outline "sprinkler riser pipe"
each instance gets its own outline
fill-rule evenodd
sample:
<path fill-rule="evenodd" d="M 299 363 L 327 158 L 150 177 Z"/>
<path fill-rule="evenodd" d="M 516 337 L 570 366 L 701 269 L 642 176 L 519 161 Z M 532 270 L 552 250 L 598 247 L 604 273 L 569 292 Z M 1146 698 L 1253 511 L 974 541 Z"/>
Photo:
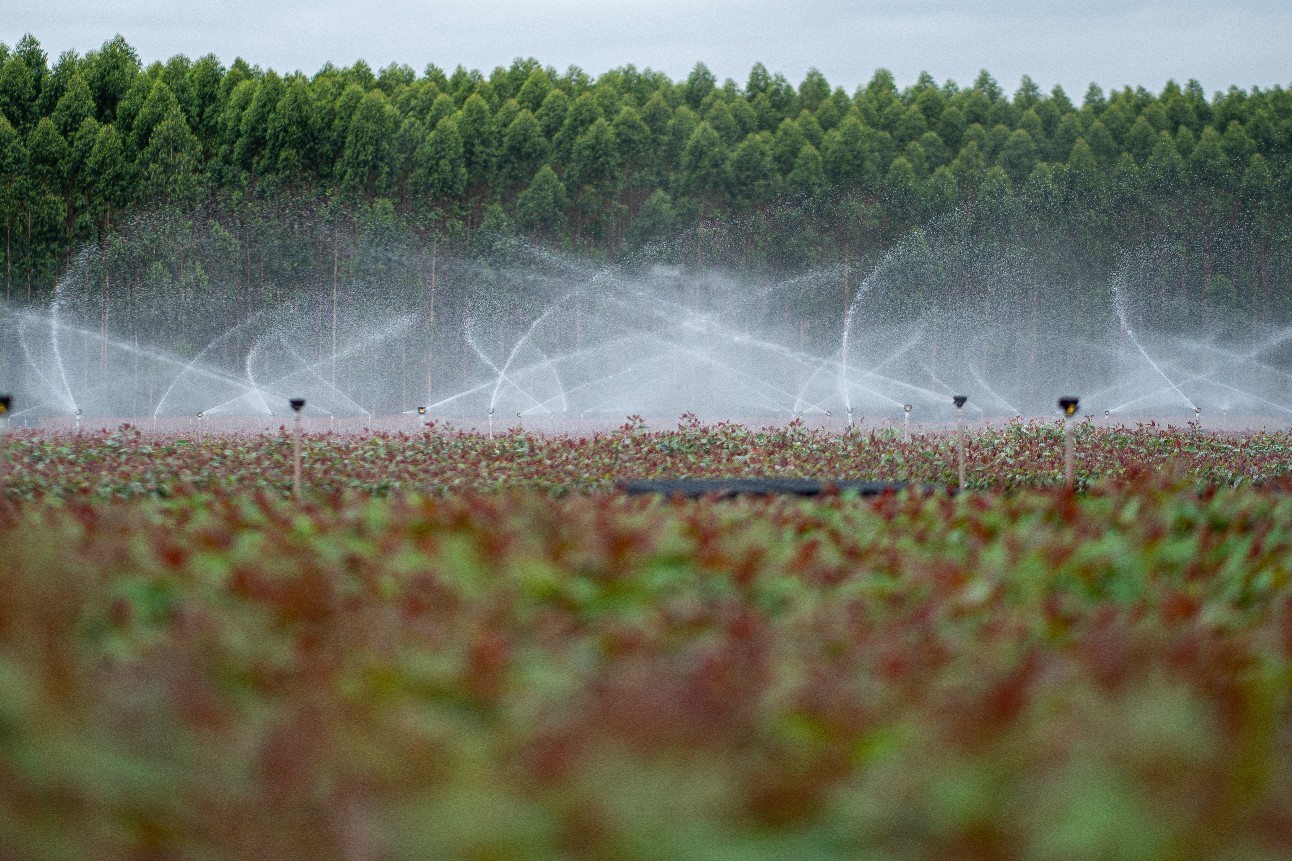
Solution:
<path fill-rule="evenodd" d="M 3 449 L 6 439 L 9 426 L 9 413 L 12 409 L 12 396 L 7 395 L 0 395 L 0 478 L 3 478 L 3 473 L 7 459 Z"/>
<path fill-rule="evenodd" d="M 1065 418 L 1064 422 L 1065 432 L 1065 486 L 1071 491 L 1075 486 L 1075 437 L 1072 419 Z"/>
<path fill-rule="evenodd" d="M 5 498 L 4 487 L 8 474 L 7 440 L 9 425 L 9 418 L 8 414 L 12 407 L 12 401 L 7 395 L 3 400 L 3 410 L 0 414 L 0 499 Z"/>
<path fill-rule="evenodd" d="M 958 484 L 959 490 L 963 492 L 966 486 L 965 441 L 965 432 L 962 405 L 958 403 L 957 408 L 957 451 L 958 473 Z"/>
<path fill-rule="evenodd" d="M 302 421 L 301 416 L 299 412 L 294 415 L 293 429 L 293 488 L 295 500 L 299 501 L 302 496 L 301 451 L 301 435 Z"/>

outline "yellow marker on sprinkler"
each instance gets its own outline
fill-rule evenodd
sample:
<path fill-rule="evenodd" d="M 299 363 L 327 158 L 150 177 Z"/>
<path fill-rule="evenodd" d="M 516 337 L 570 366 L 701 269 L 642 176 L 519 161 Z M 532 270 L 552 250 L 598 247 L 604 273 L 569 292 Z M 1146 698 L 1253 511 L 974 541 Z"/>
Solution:
<path fill-rule="evenodd" d="M 7 414 L 11 407 L 12 403 L 12 397 L 9 395 L 0 395 L 0 416 Z"/>

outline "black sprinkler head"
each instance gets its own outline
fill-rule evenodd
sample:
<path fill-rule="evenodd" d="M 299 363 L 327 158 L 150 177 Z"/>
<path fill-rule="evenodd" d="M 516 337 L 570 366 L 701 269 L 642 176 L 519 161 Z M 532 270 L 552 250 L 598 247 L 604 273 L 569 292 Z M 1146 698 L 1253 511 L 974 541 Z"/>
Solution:
<path fill-rule="evenodd" d="M 294 413 L 300 413 L 304 407 L 306 403 L 305 399 L 299 398 L 289 399 L 289 404 Z"/>
<path fill-rule="evenodd" d="M 1110 417 L 1110 410 L 1106 409 L 1104 414 L 1106 418 L 1109 417 Z"/>
<path fill-rule="evenodd" d="M 418 415 L 425 415 L 427 411 L 427 407 L 423 406 L 418 406 L 417 411 Z"/>
<path fill-rule="evenodd" d="M 1058 405 L 1066 417 L 1071 417 L 1076 413 L 1078 406 L 1080 400 L 1076 397 L 1061 397 L 1058 401 Z"/>
<path fill-rule="evenodd" d="M 912 404 L 907 403 L 903 405 L 903 409 L 905 413 L 910 413 L 912 410 Z"/>
<path fill-rule="evenodd" d="M 0 396 L 0 415 L 6 414 L 12 408 L 12 395 L 5 394 Z"/>
<path fill-rule="evenodd" d="M 954 395 L 953 398 L 953 402 L 957 409 L 962 409 L 968 399 L 968 397 L 964 395 Z"/>
<path fill-rule="evenodd" d="M 197 419 L 201 419 L 205 416 L 203 411 L 200 411 L 196 413 L 196 417 Z"/>

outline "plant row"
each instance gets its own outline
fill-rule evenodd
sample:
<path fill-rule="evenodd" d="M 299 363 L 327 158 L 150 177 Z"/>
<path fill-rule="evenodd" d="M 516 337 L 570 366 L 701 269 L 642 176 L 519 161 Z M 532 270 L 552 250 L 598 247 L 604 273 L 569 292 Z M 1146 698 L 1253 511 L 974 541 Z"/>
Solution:
<path fill-rule="evenodd" d="M 0 507 L 0 854 L 17 859 L 94 857 L 628 859 L 802 858 L 1286 858 L 1291 853 L 1292 731 L 1292 500 L 1250 488 L 1205 491 L 1147 474 L 1081 495 L 1052 489 L 957 497 L 904 493 L 866 500 L 687 502 L 531 491 L 288 502 L 272 489 L 103 505 L 82 501 Z"/>
<path fill-rule="evenodd" d="M 383 495 L 397 492 L 446 493 L 526 487 L 558 492 L 611 490 L 625 480 L 666 478 L 797 477 L 899 482 L 954 488 L 959 481 L 953 433 L 904 433 L 893 428 L 835 433 L 796 426 L 760 430 L 734 424 L 704 426 L 688 419 L 670 431 L 649 431 L 632 422 L 619 430 L 585 436 L 545 435 L 515 429 L 496 435 L 433 426 L 418 434 L 303 435 L 302 476 L 307 493 L 323 496 L 352 492 Z M 291 433 L 192 437 L 151 434 L 126 425 L 117 430 L 81 434 L 14 432 L 6 441 L 5 495 L 12 499 L 58 499 L 82 497 L 99 500 L 258 490 L 282 496 L 291 492 L 294 460 Z M 1292 474 L 1292 439 L 1286 431 L 1234 434 L 1152 425 L 1109 428 L 1086 422 L 1075 426 L 1076 481 L 1081 488 L 1150 471 L 1170 474 L 1200 486 L 1284 485 Z M 1063 481 L 1063 430 L 1058 423 L 1015 422 L 969 431 L 965 447 L 967 487 L 988 490 L 1055 485 Z"/>

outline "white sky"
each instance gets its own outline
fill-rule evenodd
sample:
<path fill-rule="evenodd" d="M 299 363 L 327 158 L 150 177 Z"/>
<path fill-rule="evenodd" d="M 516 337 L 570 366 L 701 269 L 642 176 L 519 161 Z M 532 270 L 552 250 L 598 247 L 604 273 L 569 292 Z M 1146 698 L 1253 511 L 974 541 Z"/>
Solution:
<path fill-rule="evenodd" d="M 199 3 L 156 0 L 0 0 L 0 40 L 11 45 L 28 31 L 36 35 L 52 60 L 68 48 L 84 54 L 120 32 L 147 63 L 183 52 L 193 58 L 213 52 L 226 63 L 238 56 L 267 68 L 312 73 L 327 61 L 346 66 L 362 57 L 376 70 L 394 61 L 421 71 L 430 61 L 450 71 L 459 64 L 486 72 L 524 56 L 561 70 L 575 64 L 593 75 L 630 63 L 681 79 L 701 60 L 720 78 L 733 77 L 742 85 L 757 60 L 797 84 L 813 65 L 850 92 L 882 66 L 891 70 L 901 86 L 912 82 L 922 70 L 967 86 L 986 67 L 1009 93 L 1026 73 L 1046 89 L 1059 82 L 1077 100 L 1092 80 L 1107 89 L 1128 84 L 1159 90 L 1166 80 L 1197 78 L 1207 90 L 1292 84 L 1292 2 L 1271 0 L 1149 2 L 1112 0 L 1011 2 L 987 0 L 837 0 L 688 2 L 684 0 L 492 0 L 421 2 L 414 0 L 207 0 Z"/>

